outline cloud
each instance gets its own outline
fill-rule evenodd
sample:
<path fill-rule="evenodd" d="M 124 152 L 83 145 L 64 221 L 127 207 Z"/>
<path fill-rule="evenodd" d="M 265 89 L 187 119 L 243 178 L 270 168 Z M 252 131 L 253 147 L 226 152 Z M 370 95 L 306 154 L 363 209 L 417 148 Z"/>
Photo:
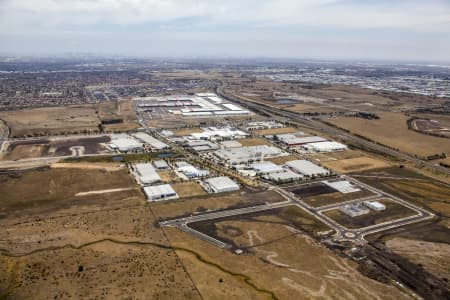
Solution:
<path fill-rule="evenodd" d="M 242 54 L 268 55 L 311 56 L 315 54 L 334 56 L 346 55 L 353 57 L 366 54 L 402 57 L 429 57 L 445 58 L 450 52 L 450 1 L 446 0 L 237 0 L 0 0 L 0 36 L 4 49 L 21 50 L 25 48 L 57 50 L 103 51 L 106 47 L 112 51 L 148 53 L 146 49 L 137 49 L 145 45 L 151 53 L 157 53 Z M 175 46 L 181 42 L 191 48 L 185 49 Z"/>

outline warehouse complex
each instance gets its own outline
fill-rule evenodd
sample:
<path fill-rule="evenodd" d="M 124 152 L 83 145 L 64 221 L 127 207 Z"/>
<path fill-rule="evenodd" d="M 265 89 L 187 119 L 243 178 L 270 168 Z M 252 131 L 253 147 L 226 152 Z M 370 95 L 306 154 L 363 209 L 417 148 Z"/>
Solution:
<path fill-rule="evenodd" d="M 224 162 L 225 162 L 231 165 L 260 161 L 265 158 L 282 156 L 287 154 L 277 147 L 264 145 L 260 145 L 258 146 L 249 146 L 237 148 L 231 148 L 221 149 L 214 152 L 214 155 Z"/>
<path fill-rule="evenodd" d="M 198 93 L 194 95 L 179 95 L 159 97 L 141 97 L 133 99 L 138 102 L 137 107 L 143 111 L 147 110 L 162 109 L 172 114 L 187 117 L 202 117 L 242 115 L 251 115 L 251 112 L 235 104 L 231 103 L 224 99 L 213 93 Z"/>

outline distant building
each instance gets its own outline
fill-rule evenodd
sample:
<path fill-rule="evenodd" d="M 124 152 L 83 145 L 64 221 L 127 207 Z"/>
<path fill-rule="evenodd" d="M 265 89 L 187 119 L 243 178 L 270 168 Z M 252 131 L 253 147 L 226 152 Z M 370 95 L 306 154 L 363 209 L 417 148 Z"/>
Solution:
<path fill-rule="evenodd" d="M 332 182 L 326 181 L 322 181 L 323 183 L 340 192 L 344 194 L 356 192 L 360 191 L 360 189 L 348 181 L 344 180 L 340 180 L 342 181 L 336 181 Z"/>
<path fill-rule="evenodd" d="M 164 160 L 157 160 L 153 161 L 153 164 L 156 169 L 161 170 L 166 170 L 170 169 L 170 168 L 166 161 Z"/>
<path fill-rule="evenodd" d="M 190 179 L 197 178 L 205 177 L 209 175 L 209 171 L 208 170 L 200 169 L 186 162 L 177 162 L 176 164 L 177 168 L 176 170 L 184 175 L 188 178 Z"/>

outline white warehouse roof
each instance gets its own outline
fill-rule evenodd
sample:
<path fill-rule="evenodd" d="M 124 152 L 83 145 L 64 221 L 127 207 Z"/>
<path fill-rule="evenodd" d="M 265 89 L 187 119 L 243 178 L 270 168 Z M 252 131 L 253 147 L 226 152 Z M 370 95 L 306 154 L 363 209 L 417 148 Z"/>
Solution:
<path fill-rule="evenodd" d="M 309 161 L 305 160 L 293 160 L 295 161 L 290 161 L 285 164 L 295 171 L 307 176 L 320 175 L 327 175 L 331 172 Z"/>
<path fill-rule="evenodd" d="M 323 183 L 340 192 L 344 194 L 356 192 L 361 190 L 348 181 L 344 180 L 341 181 L 330 182 L 326 181 L 322 181 Z"/>
<path fill-rule="evenodd" d="M 149 184 L 160 181 L 161 179 L 159 175 L 154 168 L 152 164 L 148 163 L 139 163 L 135 165 L 135 168 L 139 176 L 139 179 L 142 184 Z"/>
<path fill-rule="evenodd" d="M 230 178 L 225 176 L 220 176 L 222 177 L 217 177 L 206 179 L 204 182 L 208 184 L 211 189 L 216 193 L 231 191 L 239 190 L 239 185 L 232 180 Z"/>
<path fill-rule="evenodd" d="M 135 137 L 150 145 L 151 147 L 155 149 L 160 150 L 164 149 L 168 147 L 168 145 L 162 142 L 146 133 L 140 132 L 133 135 L 135 136 Z"/>
<path fill-rule="evenodd" d="M 143 144 L 133 138 L 126 136 L 127 137 L 122 137 L 115 139 L 114 138 L 111 142 L 119 151 L 123 152 L 127 152 L 135 149 L 142 148 Z"/>
<path fill-rule="evenodd" d="M 250 166 L 259 173 L 266 173 L 264 174 L 271 173 L 280 172 L 284 170 L 282 167 L 272 162 L 262 162 L 258 163 L 255 163 Z"/>
<path fill-rule="evenodd" d="M 343 144 L 333 141 L 326 141 L 322 142 L 308 143 L 302 147 L 308 150 L 312 150 L 318 152 L 327 152 L 345 150 L 347 149 L 347 146 Z"/>
<path fill-rule="evenodd" d="M 278 135 L 277 137 L 282 140 L 282 142 L 288 145 L 300 145 L 317 142 L 321 142 L 328 141 L 324 138 L 319 136 L 301 137 L 295 137 L 297 136 L 290 137 L 291 135 L 286 136 L 280 138 Z"/>
<path fill-rule="evenodd" d="M 168 184 L 164 184 L 162 185 L 154 186 L 150 186 L 144 187 L 144 192 L 146 195 L 149 201 L 157 201 L 173 199 L 177 199 L 179 197 L 178 196 L 174 189 Z"/>
<path fill-rule="evenodd" d="M 303 178 L 303 176 L 299 174 L 295 173 L 290 170 L 284 170 L 283 172 L 271 173 L 264 176 L 264 178 L 265 178 L 272 181 L 279 181 L 283 182 L 284 181 L 288 181 L 297 180 Z"/>

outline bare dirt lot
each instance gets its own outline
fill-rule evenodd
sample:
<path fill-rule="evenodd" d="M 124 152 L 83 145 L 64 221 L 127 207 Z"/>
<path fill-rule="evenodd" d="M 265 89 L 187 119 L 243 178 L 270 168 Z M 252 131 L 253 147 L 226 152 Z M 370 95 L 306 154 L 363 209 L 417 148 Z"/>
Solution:
<path fill-rule="evenodd" d="M 107 131 L 122 131 L 131 130 L 141 127 L 137 121 L 134 104 L 133 100 L 126 99 L 118 101 L 107 101 L 99 103 L 96 108 L 100 120 L 122 119 L 122 123 L 103 125 L 106 132 Z"/>
<path fill-rule="evenodd" d="M 0 159 L 7 160 L 13 160 L 30 158 L 41 157 L 69 156 L 74 154 L 72 147 L 81 147 L 81 154 L 93 154 L 108 153 L 105 144 L 111 141 L 109 136 L 101 136 L 91 137 L 85 136 L 87 137 L 82 137 L 42 139 L 10 142 L 4 154 L 0 156 Z"/>
<path fill-rule="evenodd" d="M 205 190 L 198 183 L 194 181 L 190 181 L 192 182 L 183 182 L 172 184 L 172 188 L 176 191 L 180 198 L 190 197 L 206 195 L 207 194 Z"/>
<path fill-rule="evenodd" d="M 365 156 L 360 157 L 330 161 L 324 161 L 323 164 L 324 166 L 333 170 L 340 173 L 346 173 L 359 172 L 374 169 L 384 168 L 390 166 L 387 162 L 377 159 Z"/>
<path fill-rule="evenodd" d="M 25 109 L 10 111 L 4 111 L 0 112 L 0 119 L 4 119 L 11 130 L 11 137 L 17 137 L 37 135 L 49 135 L 69 133 L 82 132 L 83 130 L 92 131 L 98 130 L 99 120 L 92 105 L 81 105 L 77 106 L 51 107 Z"/>
<path fill-rule="evenodd" d="M 247 138 L 245 139 L 240 139 L 237 141 L 243 145 L 241 146 L 249 146 L 264 145 L 268 145 L 269 143 L 263 139 L 261 138 Z"/>
<path fill-rule="evenodd" d="M 369 120 L 358 118 L 336 118 L 328 121 L 340 127 L 349 130 L 350 132 L 358 134 L 388 146 L 399 149 L 404 152 L 424 157 L 436 154 L 445 153 L 450 156 L 450 141 L 449 139 L 425 135 L 408 129 L 407 124 L 408 117 L 401 113 L 382 112 L 379 120 Z"/>
<path fill-rule="evenodd" d="M 347 228 L 356 229 L 390 221 L 418 214 L 414 211 L 397 203 L 387 199 L 383 199 L 378 201 L 382 203 L 386 206 L 386 209 L 382 211 L 375 211 L 371 210 L 370 213 L 364 215 L 353 217 L 349 216 L 337 209 L 328 211 L 323 213 L 338 223 L 342 225 Z"/>

